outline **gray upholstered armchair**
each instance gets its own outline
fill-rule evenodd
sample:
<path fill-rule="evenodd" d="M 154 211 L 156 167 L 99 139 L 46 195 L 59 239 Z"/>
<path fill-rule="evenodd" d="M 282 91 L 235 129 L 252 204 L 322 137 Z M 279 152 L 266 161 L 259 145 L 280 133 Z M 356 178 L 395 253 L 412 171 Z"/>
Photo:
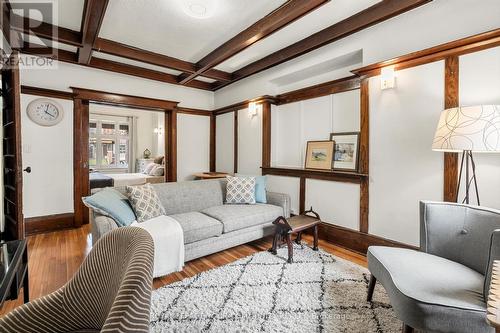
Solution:
<path fill-rule="evenodd" d="M 142 229 L 133 227 L 124 227 L 108 233 L 97 242 L 73 278 L 65 285 L 53 293 L 21 306 L 0 319 L 0 332 L 19 333 L 77 332 L 148 332 L 152 283 L 154 248 L 152 239 L 148 232 Z"/>
<path fill-rule="evenodd" d="M 387 292 L 397 317 L 404 322 L 403 332 L 411 332 L 415 329 L 436 332 L 470 333 L 495 332 L 486 322 L 486 303 L 489 287 L 493 260 L 500 259 L 500 211 L 479 207 L 451 203 L 429 202 L 420 202 L 421 233 L 421 251 L 399 248 L 373 246 L 368 249 L 368 266 L 372 275 L 368 292 L 368 300 L 371 301 L 376 280 L 380 282 Z"/>

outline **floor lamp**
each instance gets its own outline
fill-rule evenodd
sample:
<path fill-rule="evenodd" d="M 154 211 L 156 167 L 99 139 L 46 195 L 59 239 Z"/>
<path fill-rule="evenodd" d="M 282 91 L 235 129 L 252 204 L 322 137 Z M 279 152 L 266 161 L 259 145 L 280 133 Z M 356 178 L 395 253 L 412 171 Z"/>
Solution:
<path fill-rule="evenodd" d="M 447 109 L 442 112 L 434 138 L 432 149 L 438 151 L 457 153 L 462 153 L 458 184 L 456 192 L 456 201 L 459 202 L 459 192 L 462 185 L 465 185 L 465 198 L 460 202 L 470 204 L 471 192 L 473 188 L 478 205 L 480 205 L 479 193 L 476 175 L 476 166 L 474 160 L 473 153 L 500 152 L 500 105 L 479 105 L 475 106 L 460 107 Z M 466 178 L 462 181 L 463 175 Z"/>

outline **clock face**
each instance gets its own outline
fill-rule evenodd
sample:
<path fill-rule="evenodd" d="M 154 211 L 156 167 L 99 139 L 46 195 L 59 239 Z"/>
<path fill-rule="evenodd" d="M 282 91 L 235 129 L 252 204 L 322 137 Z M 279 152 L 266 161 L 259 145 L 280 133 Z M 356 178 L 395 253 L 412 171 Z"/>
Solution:
<path fill-rule="evenodd" d="M 40 98 L 30 102 L 27 108 L 27 113 L 29 118 L 34 122 L 42 126 L 51 126 L 55 125 L 60 122 L 63 118 L 63 108 L 56 102 L 52 100 L 44 98 Z"/>

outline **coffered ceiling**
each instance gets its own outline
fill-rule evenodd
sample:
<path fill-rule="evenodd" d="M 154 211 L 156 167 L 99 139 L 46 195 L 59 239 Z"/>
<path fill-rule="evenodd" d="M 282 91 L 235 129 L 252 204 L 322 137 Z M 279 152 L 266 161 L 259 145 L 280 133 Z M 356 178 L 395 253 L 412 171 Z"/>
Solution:
<path fill-rule="evenodd" d="M 433 0 L 223 0 L 51 0 L 57 10 L 57 20 L 39 25 L 30 23 L 31 29 L 13 19 L 13 28 L 24 35 L 56 40 L 52 47 L 58 49 L 59 60 L 159 81 L 207 90 L 217 90 L 236 81 L 295 58 L 322 46 L 339 40 L 356 32 L 427 3 Z M 40 39 L 32 39 L 22 47 L 21 52 L 43 55 L 43 50 L 33 48 L 34 44 L 40 44 Z M 53 37 L 50 32 L 55 25 L 59 33 Z M 30 17 L 32 23 L 44 18 Z M 19 17 L 23 12 L 13 10 Z M 47 2 L 39 0 L 30 2 Z"/>

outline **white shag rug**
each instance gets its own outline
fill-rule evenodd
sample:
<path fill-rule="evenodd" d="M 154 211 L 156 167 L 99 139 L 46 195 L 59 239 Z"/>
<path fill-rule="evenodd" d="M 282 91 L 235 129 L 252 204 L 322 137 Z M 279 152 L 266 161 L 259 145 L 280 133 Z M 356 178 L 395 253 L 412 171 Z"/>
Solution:
<path fill-rule="evenodd" d="M 280 248 L 277 256 L 265 251 L 260 252 L 227 265 L 213 269 L 153 291 L 150 332 L 326 332 L 366 333 L 371 332 L 384 333 L 401 331 L 401 322 L 395 317 L 383 288 L 378 283 L 375 291 L 373 303 L 366 302 L 369 273 L 367 269 L 322 251 L 316 252 L 306 246 L 302 247 L 294 244 L 294 264 L 286 264 L 287 248 Z"/>

